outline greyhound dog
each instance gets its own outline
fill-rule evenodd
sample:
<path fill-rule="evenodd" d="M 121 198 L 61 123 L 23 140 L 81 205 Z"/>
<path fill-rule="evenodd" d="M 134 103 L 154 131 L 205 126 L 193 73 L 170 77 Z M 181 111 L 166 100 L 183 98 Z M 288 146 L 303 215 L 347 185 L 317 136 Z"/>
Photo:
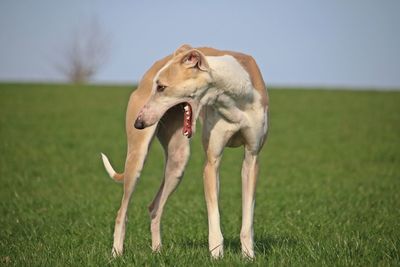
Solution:
<path fill-rule="evenodd" d="M 172 54 L 156 62 L 145 74 L 135 91 L 131 94 L 126 113 L 127 153 L 124 173 L 115 172 L 106 156 L 102 154 L 103 163 L 109 175 L 115 180 L 124 183 L 124 191 L 121 205 L 116 218 L 112 253 L 114 257 L 122 255 L 128 205 L 146 158 L 147 153 L 154 136 L 157 136 L 165 151 L 166 158 L 164 178 L 156 195 L 149 207 L 151 223 L 152 251 L 159 251 L 161 247 L 160 223 L 164 207 L 168 198 L 180 182 L 190 154 L 189 138 L 194 134 L 197 117 L 202 121 L 202 141 L 206 157 L 204 172 L 204 191 L 208 215 L 209 239 L 209 250 L 213 258 L 223 257 L 223 237 L 220 227 L 220 217 L 218 205 L 219 185 L 219 166 L 224 147 L 233 147 L 244 146 L 244 157 L 241 174 L 242 178 L 242 225 L 240 235 L 242 253 L 245 257 L 254 258 L 253 221 L 255 198 L 255 189 L 258 172 L 258 155 L 266 139 L 268 127 L 268 112 L 269 100 L 264 81 L 256 62 L 251 56 L 236 52 L 219 50 L 206 47 L 195 49 L 188 45 L 183 45 Z"/>

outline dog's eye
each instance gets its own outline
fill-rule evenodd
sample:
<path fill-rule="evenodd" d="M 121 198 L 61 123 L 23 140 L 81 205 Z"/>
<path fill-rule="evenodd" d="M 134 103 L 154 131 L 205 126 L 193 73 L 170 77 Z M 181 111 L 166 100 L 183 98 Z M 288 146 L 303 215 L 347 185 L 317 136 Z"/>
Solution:
<path fill-rule="evenodd" d="M 159 92 L 163 92 L 167 86 L 161 85 L 157 85 L 156 89 L 158 93 Z"/>

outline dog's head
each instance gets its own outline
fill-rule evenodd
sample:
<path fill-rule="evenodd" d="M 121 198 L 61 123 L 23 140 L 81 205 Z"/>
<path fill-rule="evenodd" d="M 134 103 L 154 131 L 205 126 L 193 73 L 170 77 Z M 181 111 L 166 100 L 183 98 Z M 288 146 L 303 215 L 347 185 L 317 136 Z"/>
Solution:
<path fill-rule="evenodd" d="M 212 80 L 211 78 L 210 69 L 205 56 L 198 50 L 194 49 L 187 45 L 182 45 L 175 53 L 171 60 L 162 67 L 154 77 L 151 96 L 139 113 L 134 125 L 138 129 L 142 129 L 150 126 L 158 122 L 167 110 L 176 105 L 181 105 L 184 113 L 184 117 L 183 134 L 188 137 L 191 137 L 199 112 L 201 108 L 200 101 L 209 87 Z"/>

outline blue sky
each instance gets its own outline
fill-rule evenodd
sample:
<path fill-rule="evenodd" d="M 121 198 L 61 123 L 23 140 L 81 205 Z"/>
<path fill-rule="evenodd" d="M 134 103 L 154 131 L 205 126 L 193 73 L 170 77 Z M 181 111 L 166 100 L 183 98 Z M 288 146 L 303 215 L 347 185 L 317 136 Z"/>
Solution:
<path fill-rule="evenodd" d="M 61 59 L 63 49 L 70 40 L 74 32 L 87 27 L 94 18 L 109 35 L 111 46 L 108 62 L 95 77 L 96 82 L 130 83 L 138 80 L 154 61 L 172 52 L 184 42 L 195 46 L 211 46 L 216 48 L 240 51 L 253 55 L 259 64 L 267 84 L 276 85 L 371 87 L 390 88 L 400 88 L 400 1 L 392 0 L 327 1 L 319 0 L 291 1 L 229 1 L 225 0 L 181 1 L 100 1 L 78 0 L 62 1 L 40 0 L 1 0 L 0 8 L 0 80 L 56 81 L 64 79 L 54 68 L 54 63 Z"/>

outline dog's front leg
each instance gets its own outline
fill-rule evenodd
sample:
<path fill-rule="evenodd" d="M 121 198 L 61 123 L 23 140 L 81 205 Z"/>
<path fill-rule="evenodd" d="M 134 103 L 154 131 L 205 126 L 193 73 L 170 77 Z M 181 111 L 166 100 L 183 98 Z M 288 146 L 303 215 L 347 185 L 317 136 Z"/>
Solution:
<path fill-rule="evenodd" d="M 242 167 L 242 226 L 240 235 L 243 257 L 254 258 L 254 252 L 253 229 L 253 221 L 255 198 L 255 192 L 256 182 L 258 174 L 258 165 L 257 154 L 245 149 L 245 155 Z"/>
<path fill-rule="evenodd" d="M 209 236 L 209 249 L 213 258 L 219 258 L 223 256 L 223 237 L 220 226 L 220 217 L 218 204 L 219 186 L 219 169 L 220 163 L 224 149 L 228 141 L 238 130 L 238 125 L 231 124 L 222 119 L 212 107 L 207 107 L 205 110 L 205 121 L 203 127 L 203 148 L 206 154 L 206 162 L 204 170 L 204 191 L 208 214 Z"/>
<path fill-rule="evenodd" d="M 209 237 L 209 249 L 213 258 L 219 258 L 223 256 L 223 238 L 222 233 L 220 227 L 220 217 L 218 205 L 219 185 L 219 177 L 218 172 L 220 161 L 220 157 L 215 157 L 210 155 L 208 156 L 204 171 L 204 189 L 207 208 L 208 215 Z"/>

